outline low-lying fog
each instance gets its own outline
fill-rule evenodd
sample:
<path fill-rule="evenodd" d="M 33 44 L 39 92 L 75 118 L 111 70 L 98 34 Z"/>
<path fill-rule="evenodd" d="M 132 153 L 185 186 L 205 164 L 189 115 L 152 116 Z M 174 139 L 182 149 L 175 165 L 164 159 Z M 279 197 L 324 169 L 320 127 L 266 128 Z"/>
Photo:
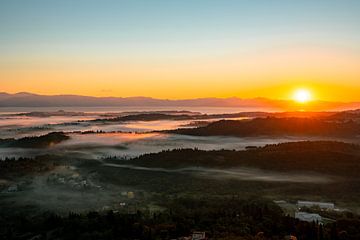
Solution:
<path fill-rule="evenodd" d="M 183 148 L 197 148 L 203 150 L 236 149 L 237 150 L 245 149 L 246 146 L 263 146 L 267 144 L 303 140 L 298 138 L 281 138 L 277 139 L 271 138 L 248 138 L 226 137 L 217 136 L 203 137 L 179 135 L 156 133 L 102 133 L 98 134 L 69 134 L 70 139 L 61 143 L 45 149 L 32 149 L 10 148 L 0 148 L 0 157 L 27 157 L 50 153 L 60 154 L 69 154 L 75 156 L 93 159 L 112 156 L 127 157 L 132 157 L 147 153 L 159 152 L 163 150 Z"/>
<path fill-rule="evenodd" d="M 151 167 L 153 168 L 139 166 L 127 165 L 123 165 L 110 163 L 106 163 L 103 165 L 112 167 L 123 168 L 141 171 L 163 172 L 166 173 L 177 173 L 192 174 L 201 177 L 219 179 L 232 179 L 248 181 L 282 182 L 307 183 L 327 183 L 331 181 L 330 179 L 324 176 L 315 175 L 294 173 L 289 174 L 267 171 L 251 168 L 241 168 L 221 169 L 217 169 L 201 167 L 191 167 L 174 169 L 170 169 Z"/>
<path fill-rule="evenodd" d="M 0 159 L 8 157 L 32 157 L 45 154 L 55 154 L 72 158 L 99 159 L 112 156 L 123 157 L 132 157 L 147 153 L 155 153 L 163 150 L 185 148 L 196 148 L 204 150 L 234 149 L 241 150 L 248 146 L 263 146 L 267 144 L 304 140 L 309 140 L 310 138 L 293 137 L 283 138 L 247 138 L 212 136 L 204 137 L 167 134 L 151 131 L 158 130 L 172 129 L 189 125 L 193 121 L 173 121 L 169 120 L 157 121 L 109 122 L 99 122 L 85 121 L 103 117 L 105 113 L 98 113 L 93 115 L 35 117 L 10 114 L 6 115 L 0 115 L 0 138 L 20 138 L 26 136 L 36 136 L 56 131 L 64 131 L 70 139 L 47 148 L 36 149 L 30 148 L 0 148 Z M 223 179 L 246 181 L 290 183 L 310 183 L 325 184 L 333 180 L 326 176 L 308 173 L 289 174 L 244 168 L 222 169 L 216 169 L 193 167 L 172 170 L 161 168 L 146 168 L 114 163 L 108 164 L 100 161 L 99 164 L 106 169 L 99 178 L 94 172 L 87 173 L 88 169 L 74 169 L 67 166 L 62 168 L 58 167 L 50 172 L 26 178 L 24 184 L 17 182 L 21 191 L 13 193 L 4 192 L 5 205 L 17 203 L 21 206 L 37 206 L 44 210 L 53 210 L 66 212 L 75 210 L 79 211 L 92 209 L 99 210 L 114 206 L 119 207 L 119 202 L 130 201 L 126 196 L 126 191 L 143 191 L 144 189 L 134 187 L 124 184 L 120 180 L 123 176 L 119 174 L 108 174 L 108 171 L 135 171 L 140 174 L 148 171 L 163 173 L 169 173 L 171 177 L 178 174 L 185 178 L 189 176 L 204 179 L 207 183 L 210 179 L 225 180 Z M 108 182 L 99 181 L 106 175 L 113 176 L 118 184 L 112 184 L 112 179 Z M 107 133 L 91 133 L 87 134 L 75 133 L 75 131 L 101 131 Z M 89 189 L 78 189 L 73 187 L 85 183 Z"/>
<path fill-rule="evenodd" d="M 179 128 L 190 127 L 194 120 L 169 120 L 147 121 L 114 122 L 98 122 L 86 121 L 100 118 L 104 118 L 104 116 L 62 116 L 40 117 L 15 116 L 5 117 L 0 115 L 0 138 L 17 138 L 29 136 L 34 136 L 46 134 L 50 132 L 64 131 L 62 132 L 86 131 L 122 132 L 136 132 L 140 133 L 163 130 L 169 130 Z M 196 121 L 197 123 L 221 120 L 217 118 L 200 121 Z"/>
<path fill-rule="evenodd" d="M 33 136 L 45 134 L 50 132 L 59 131 L 74 131 L 79 124 L 77 122 L 80 120 L 90 120 L 96 118 L 96 116 L 57 116 L 41 117 L 37 117 L 6 115 L 0 115 L 0 138 L 18 138 L 28 136 Z"/>
<path fill-rule="evenodd" d="M 226 137 L 202 137 L 179 135 L 152 133 L 151 131 L 179 128 L 191 124 L 193 120 L 184 120 L 178 121 L 174 120 L 144 121 L 116 122 L 106 122 L 86 121 L 98 118 L 105 118 L 105 116 L 119 116 L 127 113 L 106 113 L 102 112 L 92 113 L 70 112 L 53 112 L 51 113 L 40 114 L 36 113 L 34 116 L 11 114 L 0 114 L 0 138 L 20 138 L 26 136 L 37 136 L 56 131 L 63 131 L 70 136 L 70 140 L 65 141 L 57 145 L 44 149 L 0 148 L 0 158 L 11 157 L 30 157 L 46 153 L 65 154 L 93 159 L 111 156 L 128 157 L 136 156 L 146 153 L 158 152 L 162 150 L 181 148 L 196 148 L 204 150 L 233 149 L 239 150 L 243 149 L 247 146 L 262 146 L 269 144 L 284 142 L 304 140 L 308 140 L 310 138 L 248 138 Z M 87 134 L 73 133 L 76 131 L 103 131 L 108 133 L 99 133 Z"/>
<path fill-rule="evenodd" d="M 267 144 L 279 142 L 291 141 L 293 139 L 250 139 L 230 137 L 200 137 L 175 135 L 156 133 L 150 133 L 153 131 L 178 128 L 191 124 L 193 120 L 183 120 L 179 121 L 173 120 L 149 121 L 111 122 L 106 122 L 86 121 L 101 118 L 106 118 L 103 116 L 119 116 L 123 113 L 106 113 L 102 112 L 92 113 L 61 112 L 43 113 L 35 113 L 36 116 L 29 115 L 7 114 L 0 115 L 0 138 L 19 138 L 27 136 L 37 136 L 56 131 L 62 131 L 70 136 L 70 140 L 65 141 L 57 145 L 44 149 L 0 148 L 0 158 L 11 157 L 30 157 L 42 154 L 50 153 L 61 154 L 70 154 L 82 157 L 91 158 L 98 158 L 112 156 L 124 156 L 131 157 L 146 153 L 178 148 L 197 148 L 206 150 L 219 149 L 243 149 L 249 145 L 261 146 Z M 108 133 L 85 134 L 73 133 L 77 131 L 103 131 Z M 52 116 L 59 114 L 61 116 Z"/>

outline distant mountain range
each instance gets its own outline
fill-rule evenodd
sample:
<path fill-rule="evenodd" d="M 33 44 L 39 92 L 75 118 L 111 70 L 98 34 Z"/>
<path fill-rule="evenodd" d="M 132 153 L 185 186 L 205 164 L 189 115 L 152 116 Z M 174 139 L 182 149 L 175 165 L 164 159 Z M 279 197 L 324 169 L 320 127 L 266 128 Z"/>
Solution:
<path fill-rule="evenodd" d="M 0 107 L 106 107 L 126 106 L 131 107 L 140 106 L 147 107 L 211 107 L 226 107 L 257 108 L 282 111 L 280 110 L 316 110 L 320 111 L 341 110 L 353 109 L 360 108 L 360 102 L 351 102 L 347 103 L 339 102 L 314 101 L 306 104 L 301 104 L 286 100 L 275 100 L 263 98 L 243 99 L 234 97 L 230 98 L 203 98 L 178 100 L 158 99 L 147 97 L 128 97 L 124 98 L 120 97 L 98 97 L 74 95 L 41 95 L 24 92 L 14 94 L 4 93 L 0 93 Z"/>

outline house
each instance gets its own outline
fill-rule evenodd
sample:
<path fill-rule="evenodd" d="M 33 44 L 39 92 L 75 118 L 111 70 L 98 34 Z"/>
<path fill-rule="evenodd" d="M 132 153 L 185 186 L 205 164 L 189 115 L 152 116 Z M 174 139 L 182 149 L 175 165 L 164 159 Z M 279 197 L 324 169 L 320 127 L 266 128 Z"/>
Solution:
<path fill-rule="evenodd" d="M 192 240 L 204 240 L 206 239 L 205 234 L 205 232 L 193 232 L 192 236 Z"/>
<path fill-rule="evenodd" d="M 17 192 L 18 190 L 18 186 L 15 184 L 8 187 L 8 192 Z"/>
<path fill-rule="evenodd" d="M 286 240 L 297 240 L 296 236 L 290 235 L 288 235 L 283 238 Z"/>
<path fill-rule="evenodd" d="M 319 222 L 319 224 L 322 220 L 322 217 L 318 214 L 305 212 L 295 212 L 295 219 L 298 219 L 302 221 L 311 222 Z"/>
<path fill-rule="evenodd" d="M 322 209 L 334 209 L 335 207 L 334 203 L 320 202 L 304 201 L 298 201 L 297 204 L 298 208 L 305 207 L 320 207 Z"/>
<path fill-rule="evenodd" d="M 127 192 L 127 196 L 129 199 L 133 199 L 135 196 L 134 192 Z"/>

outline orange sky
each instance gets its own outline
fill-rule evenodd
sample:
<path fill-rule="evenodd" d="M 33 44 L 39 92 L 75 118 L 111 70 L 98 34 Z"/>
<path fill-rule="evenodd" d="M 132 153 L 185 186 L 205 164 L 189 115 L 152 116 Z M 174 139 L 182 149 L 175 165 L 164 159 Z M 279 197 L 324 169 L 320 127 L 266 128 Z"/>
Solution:
<path fill-rule="evenodd" d="M 230 0 L 218 1 L 150 1 L 95 1 L 87 0 L 55 2 L 40 0 L 33 3 L 22 4 L 16 1 L 0 1 L 0 92 L 28 92 L 51 95 L 56 94 L 70 94 L 125 97 L 134 96 L 175 99 L 211 97 L 222 97 L 290 99 L 297 88 L 305 88 L 311 91 L 314 99 L 333 101 L 360 101 L 360 14 L 360 1 L 350 0 L 345 2 L 339 1 L 234 1 Z"/>
<path fill-rule="evenodd" d="M 337 101 L 353 101 L 360 100 L 360 56 L 353 53 L 331 49 L 320 50 L 312 48 L 296 47 L 286 49 L 274 49 L 243 54 L 235 53 L 214 57 L 202 56 L 190 58 L 175 57 L 171 59 L 151 58 L 141 58 L 129 60 L 113 57 L 105 59 L 80 59 L 65 59 L 58 57 L 37 60 L 24 58 L 20 61 L 14 61 L 1 66 L 1 91 L 13 93 L 23 91 L 44 94 L 74 94 L 98 96 L 117 96 L 121 97 L 134 96 L 146 96 L 172 99 L 210 97 L 239 97 L 243 98 L 264 97 L 279 99 L 288 99 L 292 97 L 292 92 L 298 88 L 306 88 L 312 91 L 314 99 Z"/>

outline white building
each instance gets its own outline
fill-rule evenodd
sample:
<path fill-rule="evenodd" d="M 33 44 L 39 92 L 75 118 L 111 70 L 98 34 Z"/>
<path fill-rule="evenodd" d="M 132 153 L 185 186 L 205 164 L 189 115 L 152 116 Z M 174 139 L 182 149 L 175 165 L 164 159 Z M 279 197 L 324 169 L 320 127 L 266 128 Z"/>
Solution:
<path fill-rule="evenodd" d="M 320 202 L 304 201 L 298 201 L 297 204 L 298 208 L 305 207 L 320 207 L 322 209 L 334 209 L 335 207 L 334 203 Z"/>
<path fill-rule="evenodd" d="M 311 222 L 315 221 L 313 222 L 320 222 L 322 221 L 322 217 L 318 214 L 303 212 L 295 212 L 295 218 L 300 220 L 302 221 Z"/>
<path fill-rule="evenodd" d="M 193 232 L 192 236 L 192 240 L 204 240 L 206 239 L 205 234 L 205 232 Z"/>
<path fill-rule="evenodd" d="M 18 186 L 15 184 L 8 187 L 8 192 L 17 192 L 18 190 Z"/>

